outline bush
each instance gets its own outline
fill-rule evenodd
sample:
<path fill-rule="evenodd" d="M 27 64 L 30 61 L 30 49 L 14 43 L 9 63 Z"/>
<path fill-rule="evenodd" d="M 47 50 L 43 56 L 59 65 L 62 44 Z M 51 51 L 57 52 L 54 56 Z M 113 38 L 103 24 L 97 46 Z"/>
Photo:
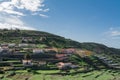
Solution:
<path fill-rule="evenodd" d="M 0 80 L 4 78 L 4 76 L 2 76 L 1 75 Z"/>
<path fill-rule="evenodd" d="M 13 71 L 9 72 L 10 73 L 6 76 L 8 77 L 16 75 L 15 71 Z"/>
<path fill-rule="evenodd" d="M 33 71 L 29 68 L 28 67 L 27 72 L 30 72 Z"/>
<path fill-rule="evenodd" d="M 4 74 L 5 72 L 0 70 L 0 74 Z"/>

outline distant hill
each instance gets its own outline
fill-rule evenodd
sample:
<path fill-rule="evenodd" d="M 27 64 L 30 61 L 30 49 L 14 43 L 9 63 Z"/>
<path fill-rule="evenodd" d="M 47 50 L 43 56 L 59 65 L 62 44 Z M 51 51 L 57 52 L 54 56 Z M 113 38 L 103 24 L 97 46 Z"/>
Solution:
<path fill-rule="evenodd" d="M 74 41 L 69 39 L 66 39 L 63 37 L 49 33 L 40 31 L 25 30 L 18 30 L 20 29 L 15 30 L 11 30 L 3 29 L 5 30 L 0 30 L 0 43 L 27 43 L 42 44 L 46 44 L 47 46 L 60 48 L 71 47 L 75 47 L 79 48 L 81 47 L 79 42 Z"/>
<path fill-rule="evenodd" d="M 116 63 L 120 65 L 120 49 L 111 48 L 106 46 L 102 44 L 94 43 L 82 43 L 69 39 L 67 39 L 63 37 L 53 34 L 41 31 L 27 30 L 20 30 L 18 29 L 14 30 L 2 29 L 4 30 L 0 30 L 0 44 L 7 43 L 17 43 L 15 44 L 23 43 L 34 44 L 41 45 L 45 45 L 46 47 L 50 47 L 61 48 L 59 49 L 64 48 L 75 48 L 79 49 L 92 51 L 94 53 L 93 57 L 89 56 L 88 61 L 86 57 L 85 62 L 90 63 L 91 63 L 90 65 L 94 64 L 98 65 L 99 64 L 101 60 L 95 58 L 94 60 L 94 55 L 95 57 L 97 56 L 104 57 L 109 60 L 107 61 L 111 61 L 113 62 L 109 64 L 116 64 Z M 89 62 L 90 61 L 92 62 Z"/>
<path fill-rule="evenodd" d="M 63 37 L 53 34 L 41 31 L 27 30 L 18 30 L 20 29 L 13 30 L 1 29 L 0 32 L 0 43 L 28 43 L 41 44 L 45 44 L 46 46 L 60 48 L 77 48 L 89 50 L 94 52 L 98 54 L 109 54 L 116 55 L 120 55 L 120 49 L 110 48 L 102 44 L 94 43 L 82 43 L 69 39 L 67 39 Z"/>
<path fill-rule="evenodd" d="M 81 44 L 83 49 L 85 49 L 90 50 L 97 53 L 101 53 L 112 54 L 119 54 L 120 56 L 120 49 L 119 49 L 108 47 L 102 44 L 94 43 L 83 43 Z"/>

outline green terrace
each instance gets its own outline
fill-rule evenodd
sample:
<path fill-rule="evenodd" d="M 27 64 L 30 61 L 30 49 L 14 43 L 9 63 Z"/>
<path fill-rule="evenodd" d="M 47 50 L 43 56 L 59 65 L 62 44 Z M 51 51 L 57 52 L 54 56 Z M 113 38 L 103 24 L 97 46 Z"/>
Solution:
<path fill-rule="evenodd" d="M 64 73 L 60 73 L 60 71 L 58 70 L 36 70 L 38 71 L 34 70 L 32 70 L 26 69 L 28 70 L 23 70 L 11 71 L 7 71 L 4 75 L 0 74 L 0 78 L 3 80 L 119 80 L 120 78 L 120 73 L 119 71 L 109 70 L 104 69 L 99 71 L 96 70 L 91 72 L 83 72 L 82 70 L 77 73 L 76 73 L 73 71 L 72 71 L 68 74 Z"/>

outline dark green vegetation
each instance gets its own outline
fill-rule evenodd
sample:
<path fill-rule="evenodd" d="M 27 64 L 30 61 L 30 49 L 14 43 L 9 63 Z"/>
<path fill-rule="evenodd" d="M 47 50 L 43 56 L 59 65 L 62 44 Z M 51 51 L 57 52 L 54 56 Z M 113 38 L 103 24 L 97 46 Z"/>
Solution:
<path fill-rule="evenodd" d="M 120 49 L 110 48 L 104 45 L 95 43 L 80 43 L 76 41 L 70 40 L 72 39 L 67 39 L 63 37 L 52 34 L 46 32 L 38 31 L 22 30 L 17 29 L 15 30 L 11 30 L 3 29 L 5 30 L 0 30 L 0 43 L 28 43 L 39 44 L 41 45 L 42 43 L 42 46 L 37 46 L 40 47 L 47 47 L 45 46 L 50 47 L 63 48 L 67 48 L 71 47 L 76 48 L 89 50 L 94 52 L 95 53 L 105 56 L 103 55 L 109 55 L 110 59 L 111 58 L 117 59 L 118 62 L 120 62 Z M 78 36 L 79 38 L 79 35 Z"/>
<path fill-rule="evenodd" d="M 69 60 L 69 62 L 77 63 L 75 64 L 79 65 L 79 68 L 77 70 L 71 69 L 69 72 L 58 70 L 55 64 L 51 62 L 46 63 L 44 66 L 40 66 L 45 68 L 43 69 L 37 69 L 29 68 L 17 70 L 11 69 L 13 70 L 5 70 L 4 73 L 5 74 L 1 73 L 0 72 L 0 76 L 1 80 L 119 80 L 120 78 L 120 74 L 119 70 L 107 69 L 107 67 L 94 56 L 90 56 L 90 57 L 83 58 L 78 55 L 71 55 L 68 60 Z M 6 60 L 7 63 L 11 62 L 12 64 L 12 66 L 16 66 L 21 67 L 22 65 L 19 60 L 8 60 L 8 61 Z M 6 67 L 4 66 L 4 68 L 8 68 Z M 17 66 L 16 64 L 17 62 Z"/>
<path fill-rule="evenodd" d="M 85 49 L 93 51 L 97 53 L 104 53 L 108 54 L 106 53 L 110 54 L 108 53 L 119 54 L 120 56 L 120 49 L 110 48 L 104 45 L 95 43 L 80 43 L 76 41 L 69 39 L 67 39 L 63 37 L 52 34 L 45 32 L 40 31 L 24 30 L 18 30 L 20 29 L 15 30 L 11 30 L 3 29 L 5 30 L 0 30 L 0 43 L 29 43 L 40 44 L 44 44 L 51 47 L 64 48 L 70 47 L 77 48 Z M 79 35 L 78 36 L 79 38 Z"/>
<path fill-rule="evenodd" d="M 63 37 L 62 37 L 52 34 L 45 32 L 39 31 L 35 31 L 21 30 L 9 30 L 3 29 L 5 30 L 0 30 L 0 43 L 29 43 L 40 44 L 44 44 L 50 47 L 64 48 L 65 47 L 80 47 L 79 43 L 71 40 L 70 39 L 66 39 Z"/>
<path fill-rule="evenodd" d="M 28 53 L 24 53 L 24 50 L 21 54 L 17 56 L 15 55 L 17 58 L 12 60 L 13 59 L 4 60 L 0 62 L 1 69 L 0 76 L 2 80 L 11 80 L 53 80 L 74 80 L 72 79 L 79 80 L 118 80 L 120 79 L 119 75 L 120 75 L 119 71 L 120 67 L 120 49 L 110 48 L 104 45 L 95 43 L 81 43 L 74 41 L 70 39 L 67 39 L 63 37 L 52 34 L 46 32 L 38 31 L 19 30 L 11 30 L 3 29 L 5 30 L 0 30 L 0 44 L 7 43 L 14 43 L 18 44 L 23 43 L 33 44 L 37 45 L 38 48 L 44 48 L 53 47 L 58 49 L 67 48 L 74 48 L 80 50 L 88 50 L 92 51 L 93 54 L 89 56 L 81 57 L 80 54 L 72 54 L 67 60 L 67 62 L 71 62 L 78 65 L 80 69 L 76 70 L 70 69 L 70 71 L 68 72 L 66 71 L 60 72 L 55 64 L 57 63 L 57 60 L 48 60 L 45 64 L 41 66 L 40 64 L 39 69 L 38 68 L 34 66 L 31 68 L 24 68 L 20 58 L 20 55 L 23 59 L 23 55 L 26 60 L 28 60 L 32 57 L 32 61 L 35 57 L 35 60 L 38 56 L 40 59 L 45 58 L 46 62 L 49 57 L 53 59 L 54 55 L 53 57 L 54 54 L 46 53 L 48 54 L 41 54 L 35 55 L 34 54 L 34 58 L 29 55 L 32 55 L 31 51 L 28 51 Z M 23 67 L 23 69 L 19 70 L 12 69 L 18 67 L 19 68 Z M 12 56 L 10 55 L 1 55 L 2 57 L 5 56 Z M 115 65 L 116 63 L 117 65 L 117 66 Z M 13 54 L 12 57 L 14 56 Z"/>
<path fill-rule="evenodd" d="M 76 41 L 70 40 L 72 39 L 67 39 L 63 37 L 52 34 L 45 32 L 39 31 L 23 30 L 15 29 L 17 30 L 12 30 L 2 29 L 4 30 L 0 30 L 0 43 L 26 43 L 41 44 L 43 45 L 43 47 L 47 47 L 45 46 L 49 47 L 64 48 L 68 48 L 70 47 L 84 49 L 92 51 L 95 53 L 105 56 L 109 55 L 109 58 L 112 58 L 117 61 L 120 62 L 120 49 L 110 48 L 104 45 L 95 43 L 80 43 Z M 42 46 L 39 46 L 37 47 L 41 47 Z"/>
<path fill-rule="evenodd" d="M 65 76 L 59 75 L 58 76 L 59 70 L 39 70 L 35 71 L 36 73 L 31 72 L 27 72 L 26 70 L 10 71 L 6 72 L 7 73 L 3 76 L 4 75 L 0 75 L 0 76 L 2 79 L 3 80 L 120 80 L 120 76 L 119 78 L 120 73 L 119 71 L 107 70 L 103 69 L 105 70 L 97 71 L 95 69 L 95 71 L 84 73 L 77 74 L 71 73 L 74 71 L 70 71 L 72 72 L 68 75 L 63 75 Z M 6 77 L 8 78 L 5 78 Z"/>

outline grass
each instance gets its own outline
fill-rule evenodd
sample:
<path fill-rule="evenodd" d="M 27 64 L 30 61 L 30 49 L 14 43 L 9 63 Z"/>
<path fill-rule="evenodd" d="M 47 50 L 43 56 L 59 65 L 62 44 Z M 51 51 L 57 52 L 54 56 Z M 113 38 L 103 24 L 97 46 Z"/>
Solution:
<path fill-rule="evenodd" d="M 5 63 L 9 62 L 8 63 L 12 62 L 10 63 L 18 62 L 22 62 L 19 60 L 10 60 L 6 61 L 2 61 L 1 63 L 5 62 Z"/>
<path fill-rule="evenodd" d="M 35 71 L 37 72 L 36 74 L 30 73 L 29 73 L 25 70 L 18 70 L 17 72 L 16 70 L 16 75 L 14 76 L 8 77 L 1 80 L 26 80 L 24 79 L 28 78 L 28 80 L 108 80 L 112 79 L 112 80 L 116 78 L 118 79 L 116 80 L 119 80 L 120 80 L 120 74 L 119 70 L 117 73 L 117 71 L 109 70 L 104 70 L 98 71 L 96 70 L 91 72 L 83 73 L 72 74 L 72 73 L 69 75 L 62 75 L 58 74 L 59 72 L 59 70 L 39 70 Z"/>

